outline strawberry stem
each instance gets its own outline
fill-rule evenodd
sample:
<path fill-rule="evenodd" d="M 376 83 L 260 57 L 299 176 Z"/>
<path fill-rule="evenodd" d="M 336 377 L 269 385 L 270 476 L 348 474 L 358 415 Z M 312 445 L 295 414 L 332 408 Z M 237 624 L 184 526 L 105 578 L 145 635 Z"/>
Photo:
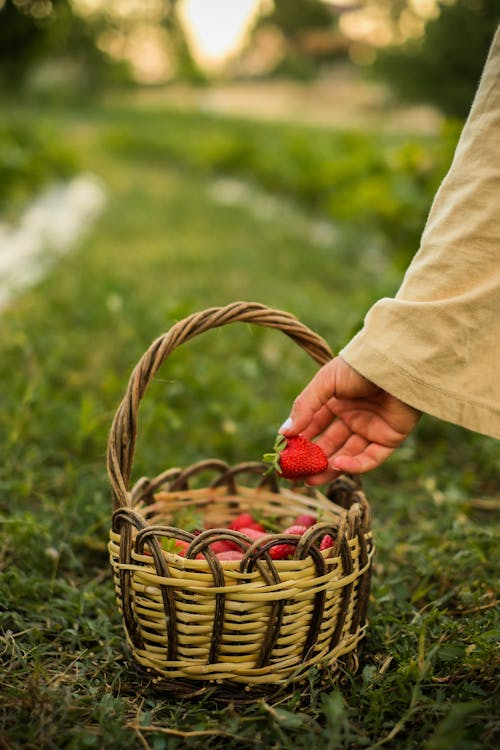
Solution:
<path fill-rule="evenodd" d="M 285 436 L 281 434 L 277 434 L 273 448 L 273 452 L 265 453 L 263 456 L 263 461 L 271 464 L 269 468 L 264 475 L 266 476 L 275 471 L 279 474 L 281 474 L 280 462 L 279 461 L 281 452 L 286 446 L 287 441 Z"/>

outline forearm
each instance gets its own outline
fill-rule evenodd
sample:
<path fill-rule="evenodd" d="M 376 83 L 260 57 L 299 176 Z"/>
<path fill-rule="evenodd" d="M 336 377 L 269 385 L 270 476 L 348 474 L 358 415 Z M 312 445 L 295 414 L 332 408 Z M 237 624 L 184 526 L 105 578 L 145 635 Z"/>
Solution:
<path fill-rule="evenodd" d="M 394 299 L 382 299 L 368 312 L 363 329 L 341 352 L 341 356 L 359 372 L 396 397 L 418 409 L 484 434 L 500 437 L 500 56 L 500 33 L 497 32 L 471 112 L 460 139 L 452 165 L 435 198 L 423 235 L 420 249 L 407 271 L 402 285 Z"/>

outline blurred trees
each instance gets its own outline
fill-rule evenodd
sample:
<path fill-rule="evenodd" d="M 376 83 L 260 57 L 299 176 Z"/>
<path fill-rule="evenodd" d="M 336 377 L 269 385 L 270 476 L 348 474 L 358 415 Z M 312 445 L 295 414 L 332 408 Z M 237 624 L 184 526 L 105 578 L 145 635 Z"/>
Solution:
<path fill-rule="evenodd" d="M 169 48 L 176 77 L 190 82 L 195 84 L 204 83 L 208 80 L 195 60 L 190 48 L 178 11 L 179 0 L 167 0 L 164 4 L 165 9 L 164 16 L 161 23 L 168 35 L 169 41 Z"/>
<path fill-rule="evenodd" d="M 74 86 L 79 93 L 96 91 L 112 83 L 131 82 L 139 70 L 138 81 L 146 60 L 161 57 L 168 61 L 168 70 L 177 77 L 192 81 L 203 80 L 203 76 L 193 59 L 177 10 L 177 0 L 158 0 L 150 2 L 134 0 L 124 3 L 114 1 L 88 2 L 84 0 L 0 0 L 0 87 L 18 92 L 43 77 L 60 93 L 61 88 Z"/>
<path fill-rule="evenodd" d="M 274 75 L 289 75 L 299 78 L 309 78 L 314 76 L 322 64 L 343 57 L 347 54 L 348 45 L 346 40 L 338 30 L 338 19 L 332 9 L 322 0 L 274 0 L 269 10 L 261 15 L 254 29 L 252 43 L 258 42 L 259 37 L 273 32 L 280 41 L 281 52 L 274 64 L 267 72 Z"/>
<path fill-rule="evenodd" d="M 311 77 L 321 71 L 325 64 L 334 63 L 347 57 L 371 66 L 372 72 L 390 85 L 401 100 L 423 102 L 436 106 L 447 115 L 463 118 L 467 114 L 497 25 L 500 21 L 500 0 L 370 0 L 273 0 L 270 9 L 262 15 L 255 27 L 252 43 L 257 43 L 259 34 L 272 29 L 281 39 L 281 53 L 267 73 L 291 75 L 297 77 Z"/>
<path fill-rule="evenodd" d="M 41 64 L 50 61 L 73 68 L 72 73 L 77 73 L 79 81 L 84 87 L 93 88 L 108 77 L 113 67 L 105 53 L 100 50 L 97 44 L 97 37 L 100 29 L 95 19 L 89 22 L 76 15 L 70 0 L 4 0 L 0 2 L 0 83 L 4 88 L 19 91 L 26 82 L 30 74 L 37 70 Z"/>
<path fill-rule="evenodd" d="M 464 118 L 468 113 L 495 30 L 500 20 L 500 0 L 456 0 L 450 3 L 441 1 L 438 5 L 439 12 L 436 17 L 428 20 L 422 37 L 399 46 L 378 51 L 373 71 L 386 80 L 402 100 L 426 102 L 438 107 L 447 115 Z"/>
<path fill-rule="evenodd" d="M 446 114 L 463 118 L 469 109 L 495 28 L 500 21 L 500 0 L 325 0 L 324 0 L 270 0 L 264 4 L 241 60 L 230 69 L 233 75 L 282 75 L 308 79 L 328 65 L 347 58 L 356 59 L 356 50 L 369 49 L 363 63 L 375 60 L 372 67 L 374 73 L 385 80 L 402 100 L 427 102 L 438 107 Z M 206 80 L 192 55 L 178 8 L 181 0 L 17 0 L 0 0 L 0 86 L 18 92 L 27 84 L 46 79 L 81 93 L 98 90 L 110 83 L 134 79 L 144 83 L 161 83 L 174 77 L 194 82 Z M 149 61 L 157 62 L 162 57 L 165 71 L 155 78 L 147 67 Z M 366 39 L 355 36 L 366 29 Z M 141 65 L 135 67 L 130 54 Z"/>

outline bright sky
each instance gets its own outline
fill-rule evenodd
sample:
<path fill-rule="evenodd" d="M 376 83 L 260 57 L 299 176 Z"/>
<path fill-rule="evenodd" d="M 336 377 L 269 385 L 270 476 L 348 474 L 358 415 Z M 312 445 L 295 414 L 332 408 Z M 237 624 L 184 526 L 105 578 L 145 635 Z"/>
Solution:
<path fill-rule="evenodd" d="M 254 18 L 261 4 L 261 0 L 200 0 L 182 0 L 179 7 L 180 14 L 185 24 L 186 32 L 194 54 L 203 66 L 215 68 L 229 55 L 238 49 Z"/>

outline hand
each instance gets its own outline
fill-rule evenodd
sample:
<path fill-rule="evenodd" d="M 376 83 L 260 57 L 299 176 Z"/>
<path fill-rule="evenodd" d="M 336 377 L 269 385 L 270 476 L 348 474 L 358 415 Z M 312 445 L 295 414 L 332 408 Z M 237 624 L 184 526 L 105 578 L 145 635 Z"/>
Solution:
<path fill-rule="evenodd" d="M 382 464 L 415 427 L 420 417 L 420 412 L 384 391 L 352 368 L 338 355 L 320 369 L 294 402 L 290 417 L 279 430 L 287 436 L 301 434 L 310 440 L 319 436 L 317 443 L 322 447 L 329 459 L 329 470 L 319 475 L 311 476 L 307 483 L 311 485 L 323 484 L 344 472 L 355 474 L 369 471 Z"/>

